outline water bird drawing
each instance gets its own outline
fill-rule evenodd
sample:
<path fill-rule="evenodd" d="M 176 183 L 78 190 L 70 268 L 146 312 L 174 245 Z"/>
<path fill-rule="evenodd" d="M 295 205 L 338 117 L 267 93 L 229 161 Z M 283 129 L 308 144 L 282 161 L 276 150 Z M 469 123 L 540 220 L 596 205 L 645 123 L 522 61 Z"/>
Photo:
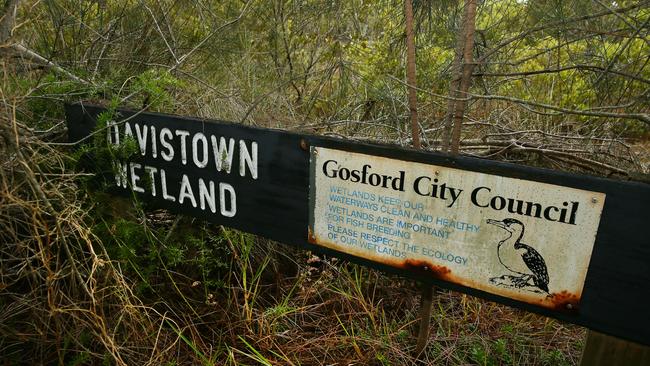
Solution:
<path fill-rule="evenodd" d="M 490 278 L 490 282 L 499 286 L 510 287 L 538 293 L 544 293 L 549 294 L 549 278 L 548 271 L 545 260 L 542 256 L 536 249 L 529 245 L 522 243 L 522 238 L 524 237 L 525 227 L 521 221 L 513 218 L 506 218 L 501 221 L 491 219 L 487 219 L 487 223 L 494 225 L 504 230 L 507 236 L 498 242 L 497 249 L 497 254 L 499 261 L 510 273 L 500 276 Z"/>

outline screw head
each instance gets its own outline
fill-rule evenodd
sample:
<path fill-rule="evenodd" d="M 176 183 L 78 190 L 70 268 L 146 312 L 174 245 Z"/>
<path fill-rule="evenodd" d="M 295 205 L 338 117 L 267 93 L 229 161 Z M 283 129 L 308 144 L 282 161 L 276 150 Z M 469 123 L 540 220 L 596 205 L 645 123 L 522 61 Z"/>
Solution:
<path fill-rule="evenodd" d="M 598 201 L 595 197 L 591 199 L 592 203 L 597 203 Z"/>

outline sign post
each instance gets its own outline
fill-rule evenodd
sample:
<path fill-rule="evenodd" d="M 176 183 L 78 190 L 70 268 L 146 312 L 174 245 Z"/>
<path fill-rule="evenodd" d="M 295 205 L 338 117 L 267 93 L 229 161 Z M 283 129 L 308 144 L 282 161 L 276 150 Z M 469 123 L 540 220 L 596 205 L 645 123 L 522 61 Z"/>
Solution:
<path fill-rule="evenodd" d="M 585 366 L 621 366 L 644 365 L 650 365 L 650 347 L 627 341 L 593 331 L 588 331 L 586 343 L 581 358 L 580 365 Z"/>
<path fill-rule="evenodd" d="M 116 155 L 112 164 L 101 173 L 116 194 L 135 195 L 149 207 L 163 208 L 310 250 L 334 256 L 391 273 L 566 321 L 609 335 L 646 345 L 650 344 L 650 319 L 647 315 L 647 305 L 650 301 L 650 243 L 646 228 L 650 227 L 650 215 L 644 214 L 650 206 L 650 184 L 624 182 L 472 158 L 411 150 L 390 146 L 373 145 L 187 117 L 122 110 L 102 130 L 96 131 L 97 116 L 107 110 L 97 106 L 77 104 L 65 106 L 70 140 L 76 142 L 99 132 L 115 150 L 126 144 L 135 148 L 130 156 Z"/>

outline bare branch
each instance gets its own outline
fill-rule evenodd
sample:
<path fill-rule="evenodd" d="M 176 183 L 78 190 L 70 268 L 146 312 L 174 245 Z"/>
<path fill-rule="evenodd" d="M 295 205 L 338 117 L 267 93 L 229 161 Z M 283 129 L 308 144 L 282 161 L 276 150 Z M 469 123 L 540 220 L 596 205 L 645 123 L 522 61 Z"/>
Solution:
<path fill-rule="evenodd" d="M 613 10 L 607 10 L 600 12 L 577 17 L 570 18 L 559 21 L 543 24 L 539 26 L 531 28 L 517 35 L 511 37 L 503 41 L 484 54 L 478 61 L 478 63 L 482 63 L 494 54 L 504 47 L 516 41 L 524 38 L 531 34 L 547 29 L 578 22 L 597 18 L 615 13 L 621 14 L 638 8 L 642 8 L 648 5 L 649 1 L 641 1 L 635 4 L 629 6 Z"/>
<path fill-rule="evenodd" d="M 174 59 L 175 63 L 177 64 L 179 63 L 179 59 L 177 58 L 175 53 L 170 45 L 167 40 L 159 25 L 157 20 L 152 10 L 144 3 L 142 3 L 143 7 L 148 11 L 151 16 L 153 20 L 157 30 L 160 36 L 164 42 L 167 48 Z"/>
<path fill-rule="evenodd" d="M 471 94 L 470 98 L 477 99 L 499 100 L 508 101 L 524 105 L 546 109 L 552 110 L 568 114 L 588 116 L 631 119 L 638 120 L 650 125 L 650 115 L 646 113 L 620 113 L 606 112 L 587 110 L 580 110 L 570 109 L 552 105 L 535 102 L 512 97 L 497 95 L 481 95 Z"/>
<path fill-rule="evenodd" d="M 516 72 L 493 72 L 495 73 L 482 72 L 474 73 L 473 76 L 490 77 L 503 77 L 526 76 L 543 74 L 556 73 L 572 70 L 583 70 L 605 72 L 618 75 L 638 81 L 643 83 L 650 84 L 650 80 L 639 76 L 630 74 L 615 70 L 607 70 L 600 66 L 594 65 L 578 64 L 576 65 L 539 70 Z"/>
<path fill-rule="evenodd" d="M 628 38 L 625 42 L 619 49 L 613 57 L 606 67 L 604 73 L 600 74 L 598 78 L 594 84 L 597 85 L 602 79 L 605 74 L 609 72 L 625 49 L 627 49 L 636 36 L 640 33 L 641 29 L 645 28 L 650 22 L 650 18 L 648 18 L 643 24 L 641 28 L 636 29 L 635 33 L 634 33 L 633 37 Z"/>
<path fill-rule="evenodd" d="M 238 16 L 219 27 L 214 30 L 193 48 L 185 54 L 179 58 L 175 65 L 171 67 L 170 72 L 176 69 L 190 56 L 200 48 L 210 39 L 216 34 L 228 27 L 236 23 L 241 20 L 247 11 L 249 6 L 252 1 L 250 0 L 245 3 L 244 7 Z"/>
<path fill-rule="evenodd" d="M 15 23 L 15 19 L 17 11 L 17 8 L 21 0 L 7 0 L 0 16 L 0 45 L 4 44 L 8 41 L 12 34 Z"/>
<path fill-rule="evenodd" d="M 18 43 L 13 44 L 9 47 L 16 52 L 19 56 L 41 64 L 46 68 L 63 75 L 79 83 L 88 85 L 92 85 L 92 83 L 75 75 L 49 60 L 33 51 Z"/>
<path fill-rule="evenodd" d="M 632 37 L 639 35 L 650 47 L 650 41 L 644 36 L 640 34 L 641 29 L 645 27 L 645 24 L 638 28 L 622 15 L 600 0 L 595 0 L 596 2 L 604 8 L 608 10 L 614 15 L 621 20 L 627 25 L 631 28 L 635 30 L 635 35 Z"/>

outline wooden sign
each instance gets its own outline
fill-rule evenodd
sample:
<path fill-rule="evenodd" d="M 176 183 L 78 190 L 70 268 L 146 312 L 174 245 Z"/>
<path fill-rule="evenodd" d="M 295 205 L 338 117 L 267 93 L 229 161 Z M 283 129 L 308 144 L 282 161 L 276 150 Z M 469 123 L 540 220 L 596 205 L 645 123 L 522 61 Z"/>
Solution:
<path fill-rule="evenodd" d="M 588 327 L 596 331 L 650 345 L 650 317 L 646 316 L 650 295 L 650 237 L 645 230 L 650 226 L 650 185 L 641 183 L 617 181 L 467 157 L 457 157 L 390 146 L 366 144 L 195 118 L 121 110 L 105 129 L 94 132 L 98 115 L 106 110 L 97 106 L 77 104 L 65 106 L 70 140 L 79 141 L 94 133 L 101 134 L 116 149 L 132 144 L 134 154 L 114 159 L 112 166 L 101 172 L 116 193 L 137 195 L 147 206 L 164 208 L 310 250 L 343 258 L 357 263 Z"/>

